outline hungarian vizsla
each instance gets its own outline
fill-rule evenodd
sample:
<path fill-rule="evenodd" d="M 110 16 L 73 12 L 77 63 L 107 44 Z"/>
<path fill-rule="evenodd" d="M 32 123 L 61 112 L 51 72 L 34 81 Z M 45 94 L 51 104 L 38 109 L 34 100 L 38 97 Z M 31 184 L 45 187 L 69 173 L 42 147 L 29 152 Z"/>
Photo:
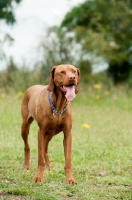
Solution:
<path fill-rule="evenodd" d="M 29 163 L 30 157 L 30 149 L 28 141 L 28 137 L 30 125 L 35 119 L 39 127 L 38 134 L 38 167 L 35 175 L 33 181 L 36 182 L 42 182 L 43 178 L 43 174 L 45 166 L 52 167 L 48 154 L 48 145 L 53 136 L 57 134 L 63 130 L 64 135 L 63 146 L 64 144 L 65 166 L 66 182 L 69 184 L 74 184 L 75 182 L 72 174 L 71 159 L 72 137 L 71 133 L 72 123 L 72 118 L 70 102 L 75 96 L 78 91 L 77 85 L 78 85 L 80 78 L 80 73 L 78 69 L 72 65 L 59 65 L 54 67 L 53 67 L 50 73 L 50 80 L 48 86 L 36 85 L 28 88 L 24 96 L 22 103 L 21 111 L 23 120 L 21 128 L 21 134 L 24 141 L 24 161 L 23 168 L 29 169 L 30 165 Z"/>

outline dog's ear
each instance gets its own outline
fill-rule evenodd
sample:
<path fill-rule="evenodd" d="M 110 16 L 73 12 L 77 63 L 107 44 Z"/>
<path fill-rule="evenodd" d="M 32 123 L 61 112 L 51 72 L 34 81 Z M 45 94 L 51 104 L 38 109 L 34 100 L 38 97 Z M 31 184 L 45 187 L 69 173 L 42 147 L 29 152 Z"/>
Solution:
<path fill-rule="evenodd" d="M 80 71 L 77 67 L 78 78 L 77 76 L 77 84 L 75 87 L 75 94 L 79 93 L 78 92 L 78 88 L 77 85 L 78 85 L 80 81 Z"/>
<path fill-rule="evenodd" d="M 77 67 L 78 78 L 77 81 L 77 85 L 80 81 L 80 71 Z"/>
<path fill-rule="evenodd" d="M 50 92 L 52 92 L 54 88 L 54 77 L 55 67 L 53 67 L 50 72 L 50 78 L 49 83 L 47 87 L 47 91 Z"/>

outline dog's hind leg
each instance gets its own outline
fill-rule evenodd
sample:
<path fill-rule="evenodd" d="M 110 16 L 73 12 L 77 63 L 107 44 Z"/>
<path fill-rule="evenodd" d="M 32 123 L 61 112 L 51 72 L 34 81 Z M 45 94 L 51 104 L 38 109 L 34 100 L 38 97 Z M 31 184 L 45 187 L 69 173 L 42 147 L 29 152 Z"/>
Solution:
<path fill-rule="evenodd" d="M 24 143 L 24 160 L 23 169 L 29 169 L 30 167 L 29 161 L 30 159 L 30 149 L 28 141 L 28 139 L 30 124 L 32 123 L 33 119 L 31 116 L 29 116 L 25 119 L 27 120 L 23 119 L 23 120 L 21 128 L 21 135 L 23 139 Z"/>

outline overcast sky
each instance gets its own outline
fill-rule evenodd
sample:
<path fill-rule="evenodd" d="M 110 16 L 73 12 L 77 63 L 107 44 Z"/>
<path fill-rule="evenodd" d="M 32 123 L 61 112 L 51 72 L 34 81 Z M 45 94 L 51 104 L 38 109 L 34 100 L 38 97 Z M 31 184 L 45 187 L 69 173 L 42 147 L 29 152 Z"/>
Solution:
<path fill-rule="evenodd" d="M 27 63 L 31 64 L 35 50 L 38 44 L 41 37 L 44 33 L 45 28 L 49 26 L 55 25 L 59 25 L 65 14 L 74 6 L 84 1 L 85 0 L 22 0 L 22 2 L 15 8 L 15 12 L 17 23 L 16 23 L 12 26 L 7 25 L 3 22 L 0 21 L 0 34 L 5 33 L 7 33 L 11 35 L 15 40 L 12 46 L 7 46 L 5 47 L 5 51 L 8 56 L 13 56 L 15 60 L 16 63 L 21 64 L 24 59 L 25 59 Z M 1 63 L 0 68 L 4 67 Z"/>

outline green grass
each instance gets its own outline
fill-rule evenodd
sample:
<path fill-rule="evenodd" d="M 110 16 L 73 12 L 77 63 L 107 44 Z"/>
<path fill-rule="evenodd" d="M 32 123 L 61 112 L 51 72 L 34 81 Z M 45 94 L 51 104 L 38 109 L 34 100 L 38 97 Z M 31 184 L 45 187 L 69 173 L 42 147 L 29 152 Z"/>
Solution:
<path fill-rule="evenodd" d="M 51 160 L 54 167 L 52 170 L 45 169 L 43 183 L 33 183 L 32 179 L 35 173 L 37 166 L 37 132 L 38 126 L 34 123 L 32 124 L 29 138 L 31 150 L 31 171 L 29 172 L 22 170 L 23 158 L 23 142 L 20 135 L 21 120 L 20 109 L 21 101 L 22 99 L 13 93 L 6 96 L 0 93 L 0 200 L 10 199 L 13 200 L 17 199 L 36 200 L 65 200 L 69 199 L 90 200 L 132 200 L 132 94 L 121 90 L 121 88 L 112 90 L 106 95 L 104 89 L 82 88 L 72 103 L 73 119 L 73 127 L 72 131 L 73 137 L 72 159 L 73 173 L 78 185 L 69 185 L 65 184 L 63 147 L 62 143 L 63 137 L 62 133 L 54 137 L 50 143 L 49 151 Z M 86 130 L 81 124 L 87 124 L 91 127 Z"/>

